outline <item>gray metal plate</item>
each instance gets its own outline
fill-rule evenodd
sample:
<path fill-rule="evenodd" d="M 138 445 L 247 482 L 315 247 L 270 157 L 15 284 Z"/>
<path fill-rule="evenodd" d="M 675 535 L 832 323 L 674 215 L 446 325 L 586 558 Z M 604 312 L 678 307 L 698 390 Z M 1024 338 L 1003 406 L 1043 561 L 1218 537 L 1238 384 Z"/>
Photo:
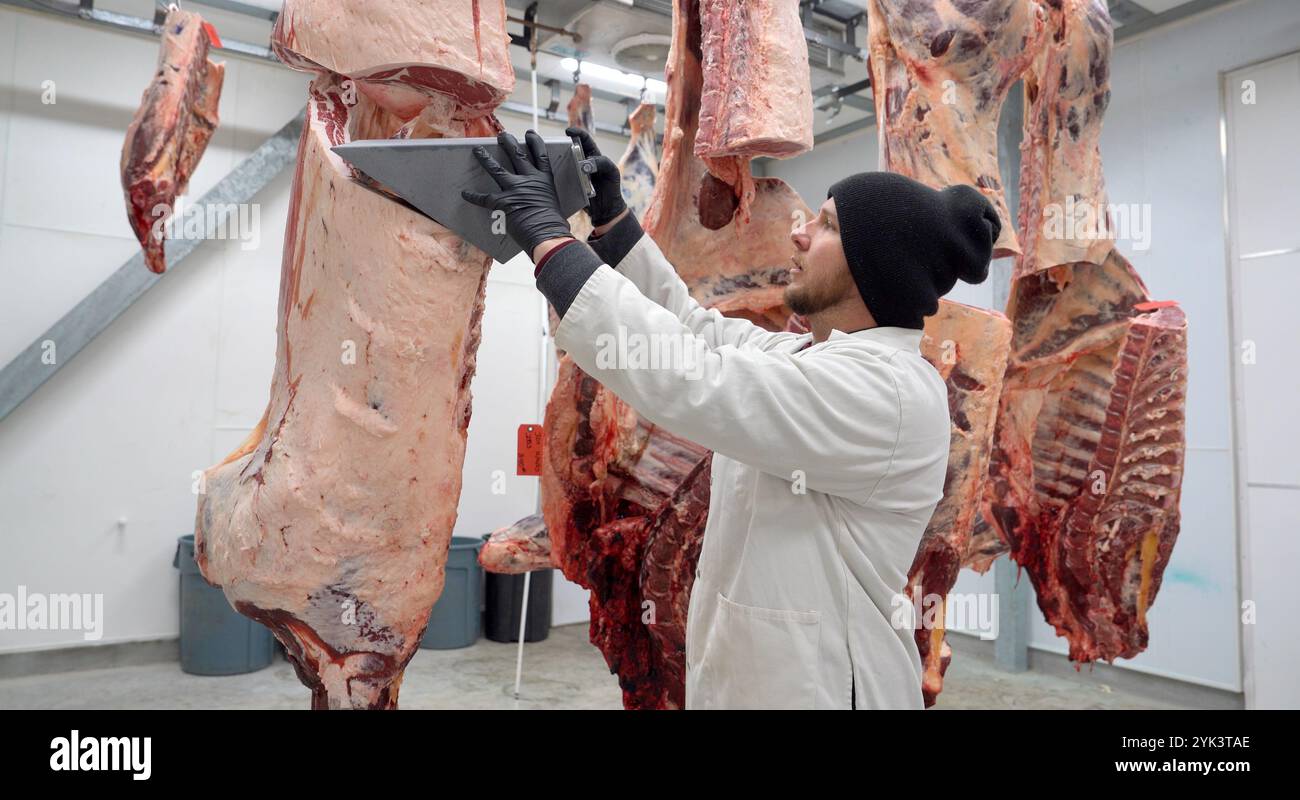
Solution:
<path fill-rule="evenodd" d="M 505 262 L 522 250 L 505 232 L 504 218 L 493 219 L 493 211 L 465 202 L 461 196 L 461 191 L 496 192 L 500 188 L 472 154 L 473 147 L 481 146 L 509 171 L 511 163 L 495 138 L 462 138 L 458 139 L 394 140 L 361 140 L 337 146 L 332 149 L 346 161 L 402 198 L 419 211 L 490 254 L 499 262 Z M 574 153 L 574 141 L 567 137 L 544 138 L 555 178 L 561 210 L 566 217 L 587 206 L 588 200 L 580 153 Z"/>

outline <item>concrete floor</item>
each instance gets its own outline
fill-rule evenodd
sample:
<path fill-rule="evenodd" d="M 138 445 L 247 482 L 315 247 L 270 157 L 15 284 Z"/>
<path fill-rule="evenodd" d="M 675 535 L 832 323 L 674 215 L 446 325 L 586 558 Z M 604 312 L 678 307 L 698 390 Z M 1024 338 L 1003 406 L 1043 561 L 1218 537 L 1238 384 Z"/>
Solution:
<path fill-rule="evenodd" d="M 943 690 L 933 709 L 955 710 L 968 709 L 1176 709 L 1190 706 L 1160 700 L 1080 677 L 1071 678 L 1031 671 L 1012 673 L 1004 671 L 986 657 L 956 653 L 945 674 Z"/>
<path fill-rule="evenodd" d="M 470 648 L 446 651 L 420 650 L 407 669 L 401 691 L 401 706 L 410 709 L 621 709 L 621 692 L 598 651 L 588 643 L 586 624 L 555 627 L 546 641 L 525 646 L 523 697 L 517 702 L 512 696 L 516 647 L 482 639 Z M 305 709 L 310 698 L 289 664 L 278 656 L 272 666 L 256 673 L 230 677 L 199 677 L 185 674 L 172 662 L 0 679 L 0 709 L 107 709 L 130 708 L 185 709 Z M 1185 707 L 1110 686 L 1087 676 L 1063 676 L 1037 672 L 1006 674 L 983 655 L 957 652 L 950 665 L 937 709 L 1124 709 Z"/>

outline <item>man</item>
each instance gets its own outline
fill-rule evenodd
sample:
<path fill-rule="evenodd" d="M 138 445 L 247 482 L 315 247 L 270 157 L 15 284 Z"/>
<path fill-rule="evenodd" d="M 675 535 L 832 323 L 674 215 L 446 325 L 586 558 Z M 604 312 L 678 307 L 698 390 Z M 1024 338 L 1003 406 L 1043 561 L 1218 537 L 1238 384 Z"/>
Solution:
<path fill-rule="evenodd" d="M 989 202 L 971 186 L 936 191 L 894 173 L 861 173 L 835 183 L 816 217 L 792 231 L 791 282 L 784 295 L 789 308 L 806 317 L 811 333 L 774 333 L 701 307 L 623 202 L 617 168 L 581 129 L 571 128 L 597 166 L 589 211 L 596 229 L 586 243 L 576 241 L 560 212 L 543 140 L 530 129 L 524 148 L 508 133 L 498 137 L 511 162 L 509 171 L 481 150 L 476 155 L 502 190 L 491 194 L 463 193 L 465 200 L 506 213 L 507 232 L 535 260 L 537 284 L 561 317 L 555 341 L 582 368 L 656 425 L 714 450 L 709 516 L 687 616 L 687 708 L 922 708 L 921 668 L 912 628 L 891 625 L 917 546 L 943 491 L 950 435 L 946 388 L 935 369 L 919 355 L 923 321 L 958 279 L 983 281 L 1001 224 Z M 689 342 L 679 352 L 699 352 L 698 362 L 618 369 L 599 356 L 600 343 L 671 336 Z"/>

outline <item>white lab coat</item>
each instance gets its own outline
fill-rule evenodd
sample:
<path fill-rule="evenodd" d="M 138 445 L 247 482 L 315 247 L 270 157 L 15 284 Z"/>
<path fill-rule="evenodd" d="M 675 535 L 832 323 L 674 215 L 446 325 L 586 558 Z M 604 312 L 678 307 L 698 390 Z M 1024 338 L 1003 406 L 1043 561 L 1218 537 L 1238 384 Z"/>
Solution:
<path fill-rule="evenodd" d="M 848 709 L 855 690 L 857 708 L 922 708 L 921 666 L 904 589 L 908 570 L 943 489 L 950 435 L 946 387 L 935 369 L 919 355 L 920 331 L 885 326 L 852 333 L 833 331 L 826 341 L 809 346 L 812 334 L 773 333 L 698 305 L 650 236 L 645 234 L 614 269 L 604 264 L 587 280 L 556 330 L 556 342 L 579 365 L 653 423 L 714 450 L 710 507 L 687 620 L 687 708 L 797 708 Z M 637 333 L 695 337 L 703 343 L 701 360 L 626 370 L 605 349 L 621 335 L 630 343 Z"/>

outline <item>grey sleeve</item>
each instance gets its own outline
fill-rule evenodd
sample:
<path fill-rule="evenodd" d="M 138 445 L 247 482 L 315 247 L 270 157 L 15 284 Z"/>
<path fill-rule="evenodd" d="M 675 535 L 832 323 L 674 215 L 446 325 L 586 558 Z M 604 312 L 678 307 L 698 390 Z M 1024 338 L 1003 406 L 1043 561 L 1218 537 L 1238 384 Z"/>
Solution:
<path fill-rule="evenodd" d="M 629 210 L 628 215 L 600 236 L 589 236 L 587 242 L 604 263 L 616 269 L 644 234 L 643 230 L 634 214 Z"/>
<path fill-rule="evenodd" d="M 546 260 L 536 281 L 536 285 L 562 318 L 589 278 L 604 261 L 591 247 L 582 242 L 573 242 Z"/>

